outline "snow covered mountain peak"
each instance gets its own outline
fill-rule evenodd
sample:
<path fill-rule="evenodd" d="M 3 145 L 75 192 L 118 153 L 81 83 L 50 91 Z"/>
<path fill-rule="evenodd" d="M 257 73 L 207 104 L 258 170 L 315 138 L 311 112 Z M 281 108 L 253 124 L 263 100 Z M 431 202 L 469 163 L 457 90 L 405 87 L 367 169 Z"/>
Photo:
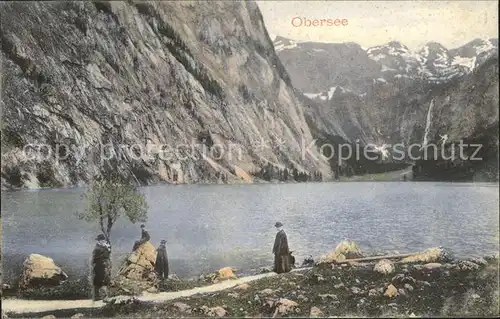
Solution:
<path fill-rule="evenodd" d="M 412 51 L 398 41 L 392 41 L 385 45 L 378 46 L 367 49 L 366 52 L 371 59 L 380 63 L 382 72 L 396 73 L 395 78 L 410 77 L 414 78 L 416 77 L 428 79 L 428 81 L 440 83 L 450 80 L 455 77 L 463 75 L 471 71 L 483 62 L 490 56 L 498 52 L 498 43 L 497 39 L 476 39 L 459 48 L 450 50 L 438 42 L 429 42 L 418 50 Z"/>
<path fill-rule="evenodd" d="M 274 42 L 276 52 L 293 75 L 295 85 L 312 96 L 320 96 L 327 101 L 332 94 L 331 88 L 339 86 L 362 95 L 374 84 L 397 83 L 416 80 L 439 84 L 447 82 L 455 78 L 460 77 L 472 71 L 493 55 L 498 54 L 498 39 L 476 39 L 458 48 L 448 49 L 440 43 L 433 41 L 426 43 L 423 47 L 413 50 L 398 41 L 392 41 L 381 45 L 365 48 L 353 43 L 338 43 L 300 42 L 277 36 Z"/>

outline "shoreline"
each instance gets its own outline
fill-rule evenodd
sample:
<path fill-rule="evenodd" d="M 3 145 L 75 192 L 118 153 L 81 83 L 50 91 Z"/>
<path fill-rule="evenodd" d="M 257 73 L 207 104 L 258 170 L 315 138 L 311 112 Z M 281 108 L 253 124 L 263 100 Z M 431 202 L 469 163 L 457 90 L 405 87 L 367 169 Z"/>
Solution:
<path fill-rule="evenodd" d="M 204 186 L 225 185 L 254 185 L 269 184 L 273 185 L 286 184 L 335 183 L 350 182 L 432 182 L 455 183 L 489 183 L 498 185 L 499 181 L 495 180 L 486 181 L 462 180 L 453 181 L 449 180 L 434 180 L 430 179 L 426 180 L 414 180 L 410 177 L 405 181 L 402 176 L 405 175 L 412 175 L 411 164 L 407 168 L 379 173 L 370 173 L 362 175 L 355 175 L 348 177 L 343 176 L 338 179 L 330 179 L 322 181 L 308 181 L 304 182 L 292 181 L 284 181 L 274 180 L 268 181 L 256 178 L 251 180 L 253 182 L 238 181 L 227 183 L 210 182 L 182 183 L 173 183 L 165 181 L 161 181 L 146 185 L 140 185 L 140 187 L 171 186 L 196 185 Z M 56 187 L 22 188 L 2 188 L 1 191 L 9 193 L 13 192 L 30 191 L 47 191 L 52 190 L 54 191 L 63 190 L 82 189 L 86 187 L 86 183 L 85 185 Z"/>
<path fill-rule="evenodd" d="M 220 265 L 220 268 L 227 266 L 231 267 L 236 274 L 243 277 L 254 276 L 272 268 L 271 262 L 260 266 L 256 265 L 250 266 L 247 268 L 235 267 L 231 265 Z M 188 274 L 180 275 L 175 272 L 170 273 L 175 277 L 179 279 L 177 281 L 185 283 L 195 283 L 200 281 L 200 278 L 213 273 L 213 270 L 206 269 L 205 271 L 199 272 L 194 272 L 192 271 Z M 2 283 L 12 288 L 8 290 L 8 296 L 14 296 L 20 291 L 16 288 L 18 283 L 21 272 L 19 269 L 16 277 L 2 277 Z M 485 251 L 481 254 L 453 254 L 458 259 L 477 258 L 483 256 L 494 256 L 498 252 L 492 250 L 490 251 Z M 71 280 L 66 281 L 69 283 L 80 283 L 89 280 L 89 276 L 90 268 L 87 268 L 89 272 L 76 274 L 71 275 Z M 364 252 L 376 256 L 380 256 L 391 253 L 389 251 L 383 252 L 364 249 Z M 127 256 L 130 252 L 122 252 L 116 260 L 121 260 Z M 115 275 L 119 268 L 120 262 L 113 267 L 112 274 Z M 302 260 L 299 255 L 294 254 L 297 259 L 297 264 L 301 264 Z M 66 265 L 62 263 L 57 263 L 63 270 L 67 269 Z M 3 268 L 3 273 L 7 269 L 13 269 L 5 267 L 4 256 L 2 257 L 4 263 Z M 410 253 L 410 250 L 398 250 L 398 252 L 406 253 Z M 23 263 L 19 261 L 18 265 L 21 270 Z M 309 257 L 308 253 L 301 257 Z M 298 266 L 294 269 L 300 269 L 302 266 Z M 320 257 L 318 255 L 313 259 L 315 260 Z M 22 258 L 23 261 L 28 257 L 27 256 Z M 11 271 L 6 271 L 11 273 L 15 273 Z"/>
<path fill-rule="evenodd" d="M 293 184 L 317 184 L 340 183 L 370 182 L 385 183 L 395 182 L 414 183 L 435 183 L 458 184 L 489 184 L 493 186 L 500 186 L 499 180 L 481 181 L 458 180 L 454 181 L 446 180 L 415 180 L 409 179 L 405 181 L 401 179 L 386 179 L 382 178 L 368 179 L 366 178 L 381 174 L 368 174 L 366 175 L 358 175 L 351 177 L 344 177 L 339 180 L 332 180 L 317 182 L 312 181 L 306 182 L 294 182 L 272 181 L 262 181 L 250 183 L 245 182 L 237 183 L 182 183 L 177 184 L 167 183 L 158 183 L 146 185 L 141 185 L 140 188 L 150 187 L 165 186 L 223 186 L 246 185 L 270 185 Z M 50 187 L 36 188 L 3 189 L 0 191 L 7 193 L 28 192 L 51 191 L 59 191 L 84 189 L 85 185 L 81 186 L 73 186 L 54 188 Z"/>
<path fill-rule="evenodd" d="M 256 262 L 245 261 L 216 263 L 210 267 L 205 267 L 201 269 L 195 265 L 201 260 L 192 260 L 174 259 L 170 260 L 171 269 L 170 274 L 177 278 L 177 281 L 188 284 L 200 282 L 200 278 L 215 272 L 220 268 L 227 267 L 231 267 L 238 276 L 252 276 L 263 272 L 272 268 L 272 258 L 270 257 L 264 261 L 260 260 Z M 22 271 L 23 263 L 30 254 L 26 254 L 19 258 L 17 263 L 6 263 L 5 255 L 2 256 L 3 268 L 3 274 L 2 283 L 7 285 L 12 288 L 8 290 L 8 296 L 14 296 L 19 292 L 17 288 L 19 277 Z M 75 283 L 81 286 L 89 280 L 90 273 L 90 260 L 87 261 L 89 264 L 84 267 L 69 265 L 58 259 L 54 255 L 41 253 L 44 255 L 55 260 L 55 263 L 65 271 L 71 278 L 66 281 L 69 285 Z M 452 247 L 450 249 L 455 259 L 461 259 L 478 258 L 484 256 L 495 256 L 498 252 L 498 245 L 496 248 L 484 249 L 475 252 L 471 251 L 455 252 Z M 415 247 L 402 250 L 377 250 L 363 247 L 363 252 L 371 256 L 381 256 L 393 253 L 411 253 L 415 251 L 423 251 L 426 247 Z M 116 275 L 123 261 L 131 252 L 125 250 L 113 253 L 117 257 L 113 257 L 112 276 Z M 321 250 L 299 254 L 294 253 L 296 260 L 297 269 L 299 268 L 303 260 L 311 255 L 317 260 L 325 250 Z M 183 267 L 191 263 L 195 266 L 187 270 Z M 85 254 L 86 260 L 89 257 Z M 75 258 L 75 256 L 70 256 L 70 258 Z"/>
<path fill-rule="evenodd" d="M 446 262 L 394 262 L 392 272 L 380 273 L 374 270 L 375 262 L 322 263 L 308 268 L 298 268 L 287 274 L 267 273 L 227 280 L 218 283 L 177 291 L 167 291 L 156 293 L 144 293 L 139 296 L 115 296 L 104 302 L 94 302 L 90 300 L 27 300 L 3 298 L 3 311 L 10 317 L 42 316 L 51 314 L 57 317 L 68 317 L 80 313 L 86 316 L 135 317 L 151 316 L 155 317 L 202 316 L 212 316 L 211 311 L 221 311 L 222 316 L 271 316 L 277 311 L 280 316 L 307 316 L 318 309 L 325 316 L 401 316 L 470 315 L 493 316 L 498 309 L 498 277 L 499 261 L 498 256 L 481 258 L 459 259 Z M 396 287 L 388 295 L 391 286 Z M 23 309 L 22 303 L 29 306 Z"/>

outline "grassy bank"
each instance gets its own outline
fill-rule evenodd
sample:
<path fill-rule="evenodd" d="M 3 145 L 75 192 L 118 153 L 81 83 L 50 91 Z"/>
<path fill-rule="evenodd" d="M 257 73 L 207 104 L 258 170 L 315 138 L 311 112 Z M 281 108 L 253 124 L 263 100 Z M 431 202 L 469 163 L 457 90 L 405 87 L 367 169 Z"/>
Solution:
<path fill-rule="evenodd" d="M 309 317 L 312 313 L 321 317 L 336 316 L 397 316 L 401 317 L 416 316 L 499 316 L 498 273 L 498 257 L 466 261 L 456 261 L 440 264 L 394 264 L 395 270 L 387 275 L 373 271 L 373 264 L 341 265 L 324 264 L 307 271 L 297 272 L 261 279 L 239 287 L 206 295 L 197 295 L 187 298 L 182 298 L 159 304 L 131 301 L 120 304 L 108 304 L 104 308 L 90 312 L 76 310 L 60 312 L 50 312 L 58 317 L 69 317 L 79 312 L 89 316 L 150 318 L 155 317 L 197 317 L 201 316 L 260 317 Z"/>

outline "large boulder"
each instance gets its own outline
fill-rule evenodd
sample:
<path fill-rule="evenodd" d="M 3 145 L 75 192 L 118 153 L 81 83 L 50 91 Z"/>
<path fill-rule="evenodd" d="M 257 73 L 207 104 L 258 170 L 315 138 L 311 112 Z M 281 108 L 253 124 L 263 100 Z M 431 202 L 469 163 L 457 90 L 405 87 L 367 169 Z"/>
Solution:
<path fill-rule="evenodd" d="M 155 265 L 157 252 L 153 244 L 149 240 L 141 245 L 128 256 L 121 266 L 116 277 L 112 280 L 111 287 L 117 290 L 116 293 L 127 294 L 138 294 L 156 285 L 157 283 L 157 277 L 155 271 Z"/>
<path fill-rule="evenodd" d="M 233 273 L 233 269 L 230 267 L 226 267 L 222 268 L 217 272 L 212 273 L 200 276 L 201 279 L 207 282 L 217 283 L 226 280 L 232 279 L 236 279 L 238 277 Z"/>
<path fill-rule="evenodd" d="M 278 314 L 281 316 L 288 314 L 292 314 L 296 312 L 299 306 L 297 302 L 285 298 L 281 298 L 275 302 L 274 305 L 275 309 L 273 317 L 274 317 Z"/>
<path fill-rule="evenodd" d="M 398 290 L 394 285 L 390 284 L 387 288 L 384 294 L 384 296 L 391 298 L 395 297 L 399 295 Z"/>
<path fill-rule="evenodd" d="M 221 268 L 218 272 L 218 278 L 220 281 L 230 279 L 235 279 L 237 278 L 235 274 L 233 273 L 233 269 L 230 267 L 223 267 L 225 268 Z"/>
<path fill-rule="evenodd" d="M 318 263 L 329 263 L 349 259 L 362 258 L 363 256 L 361 250 L 358 245 L 354 241 L 348 240 L 342 240 L 336 247 L 334 251 L 328 254 L 321 256 Z"/>
<path fill-rule="evenodd" d="M 180 302 L 176 302 L 172 305 L 174 309 L 181 313 L 191 313 L 191 307 L 188 305 L 184 303 Z"/>
<path fill-rule="evenodd" d="M 395 270 L 394 264 L 389 260 L 387 259 L 382 259 L 376 263 L 374 267 L 374 271 L 375 271 L 382 274 L 389 274 L 394 272 Z"/>
<path fill-rule="evenodd" d="M 433 247 L 435 248 L 430 248 L 420 253 L 403 258 L 401 261 L 405 263 L 413 263 L 415 262 L 422 263 L 445 262 L 453 259 L 451 252 L 439 247 Z"/>
<path fill-rule="evenodd" d="M 344 240 L 340 243 L 339 243 L 335 249 L 335 253 L 344 255 L 346 259 L 350 259 L 361 258 L 363 257 L 363 255 L 360 248 L 356 242 L 349 240 Z"/>
<path fill-rule="evenodd" d="M 19 284 L 19 288 L 22 290 L 40 286 L 49 287 L 56 286 L 60 284 L 68 278 L 67 274 L 58 266 L 55 263 L 51 258 L 37 254 L 31 254 L 24 262 Z"/>
<path fill-rule="evenodd" d="M 317 307 L 313 306 L 310 310 L 310 316 L 311 318 L 315 318 L 322 317 L 324 315 L 322 311 Z"/>
<path fill-rule="evenodd" d="M 204 315 L 211 317 L 223 317 L 227 316 L 227 312 L 223 307 L 219 306 L 210 308 L 205 305 L 200 308 Z"/>

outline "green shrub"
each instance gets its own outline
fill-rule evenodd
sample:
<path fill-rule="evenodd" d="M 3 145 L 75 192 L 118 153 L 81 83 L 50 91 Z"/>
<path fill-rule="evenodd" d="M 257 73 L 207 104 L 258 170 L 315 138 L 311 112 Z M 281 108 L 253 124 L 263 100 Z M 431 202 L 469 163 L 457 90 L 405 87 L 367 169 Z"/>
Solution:
<path fill-rule="evenodd" d="M 58 286 L 50 287 L 37 287 L 19 291 L 17 294 L 19 298 L 37 300 L 70 300 L 87 299 L 91 297 L 92 289 L 91 285 L 87 279 L 81 279 L 74 281 L 67 281 Z"/>

